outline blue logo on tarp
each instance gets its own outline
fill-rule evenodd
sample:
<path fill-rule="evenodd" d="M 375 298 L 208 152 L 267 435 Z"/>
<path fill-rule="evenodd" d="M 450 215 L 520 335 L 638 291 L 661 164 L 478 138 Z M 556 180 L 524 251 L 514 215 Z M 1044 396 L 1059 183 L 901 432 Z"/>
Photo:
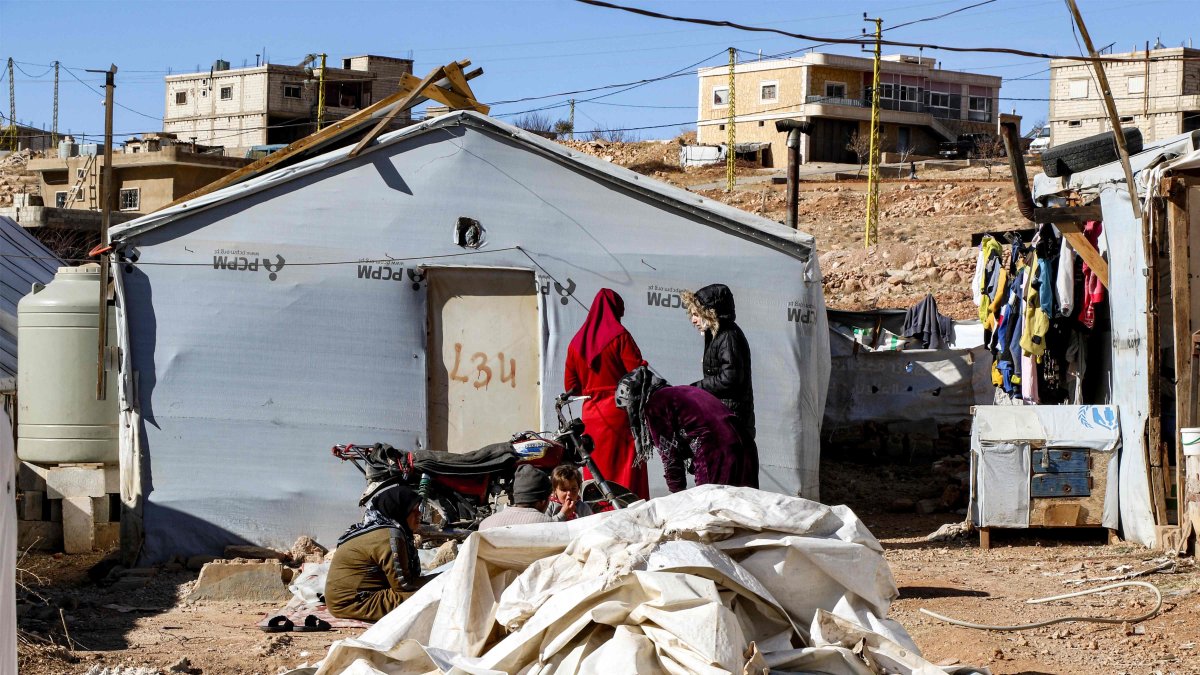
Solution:
<path fill-rule="evenodd" d="M 1082 406 L 1079 411 L 1077 416 L 1080 424 L 1086 428 L 1091 428 L 1098 427 L 1115 431 L 1118 427 L 1118 423 L 1116 414 L 1112 408 L 1107 406 Z"/>

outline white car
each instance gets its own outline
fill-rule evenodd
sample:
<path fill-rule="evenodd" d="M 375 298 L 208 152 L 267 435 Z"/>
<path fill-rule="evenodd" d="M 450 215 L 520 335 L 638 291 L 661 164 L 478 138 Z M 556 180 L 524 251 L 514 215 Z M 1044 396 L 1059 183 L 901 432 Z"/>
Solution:
<path fill-rule="evenodd" d="M 1033 140 L 1029 147 L 1030 154 L 1035 155 L 1040 155 L 1050 147 L 1051 139 L 1050 135 L 1052 131 L 1048 125 L 1040 130 L 1038 134 Z"/>

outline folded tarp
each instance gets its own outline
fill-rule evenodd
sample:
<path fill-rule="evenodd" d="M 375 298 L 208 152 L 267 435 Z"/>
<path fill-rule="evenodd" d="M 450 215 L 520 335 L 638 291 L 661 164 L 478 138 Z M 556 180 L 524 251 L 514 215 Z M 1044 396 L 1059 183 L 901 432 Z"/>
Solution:
<path fill-rule="evenodd" d="M 971 668 L 939 669 L 923 659 L 905 629 L 885 616 L 898 592 L 879 543 L 849 509 L 751 489 L 708 485 L 643 503 L 631 508 L 569 522 L 504 527 L 473 534 L 466 540 L 452 569 L 430 583 L 358 638 L 336 641 L 318 671 L 319 675 L 380 673 L 527 674 L 697 673 L 818 672 L 831 674 L 988 672 Z"/>

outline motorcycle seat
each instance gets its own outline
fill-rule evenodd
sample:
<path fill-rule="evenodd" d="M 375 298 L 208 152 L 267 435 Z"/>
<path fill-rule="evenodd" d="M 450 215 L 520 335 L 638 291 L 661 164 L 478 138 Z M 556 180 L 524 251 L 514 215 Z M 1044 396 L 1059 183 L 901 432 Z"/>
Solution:
<path fill-rule="evenodd" d="M 441 451 L 417 450 L 412 452 L 414 468 L 422 472 L 447 475 L 469 475 L 488 474 L 510 468 L 518 459 L 510 444 L 506 442 L 488 445 L 476 450 L 461 454 Z"/>

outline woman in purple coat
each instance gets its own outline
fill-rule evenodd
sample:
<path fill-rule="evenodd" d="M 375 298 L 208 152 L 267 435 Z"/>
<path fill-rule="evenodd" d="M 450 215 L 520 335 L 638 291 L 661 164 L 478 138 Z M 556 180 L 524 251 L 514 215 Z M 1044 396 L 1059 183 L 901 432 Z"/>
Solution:
<path fill-rule="evenodd" d="M 632 371 L 619 382 L 615 397 L 616 404 L 627 412 L 635 439 L 637 464 L 646 461 L 653 450 L 658 452 L 664 464 L 664 476 L 671 493 L 687 489 L 688 464 L 695 477 L 695 485 L 715 484 L 746 486 L 748 469 L 743 444 L 733 413 L 717 398 L 703 389 L 690 386 L 670 386 L 643 366 Z"/>

